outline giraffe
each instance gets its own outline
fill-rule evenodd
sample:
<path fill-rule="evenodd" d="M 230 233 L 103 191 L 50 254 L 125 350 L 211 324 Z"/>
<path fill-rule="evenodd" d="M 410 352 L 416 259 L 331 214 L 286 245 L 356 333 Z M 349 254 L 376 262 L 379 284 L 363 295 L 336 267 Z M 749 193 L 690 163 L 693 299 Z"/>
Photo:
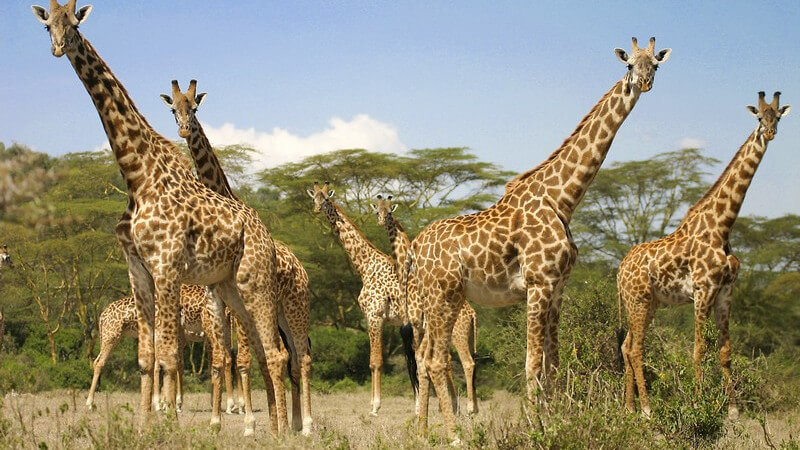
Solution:
<path fill-rule="evenodd" d="M 313 200 L 313 212 L 323 213 L 347 254 L 354 268 L 362 279 L 362 288 L 358 297 L 358 303 L 367 320 L 370 343 L 371 397 L 371 416 L 376 416 L 381 406 L 381 370 L 383 362 L 382 345 L 382 336 L 384 323 L 400 326 L 412 388 L 416 388 L 416 373 L 412 347 L 411 326 L 408 322 L 404 298 L 401 294 L 400 285 L 391 258 L 379 250 L 370 242 L 332 199 L 335 191 L 330 189 L 328 181 L 322 185 L 314 183 L 313 188 L 306 191 Z"/>
<path fill-rule="evenodd" d="M 311 416 L 310 395 L 310 387 L 311 359 L 308 333 L 310 314 L 310 291 L 307 273 L 299 260 L 285 244 L 275 241 L 277 260 L 277 296 L 280 308 L 278 315 L 279 326 L 287 341 L 291 357 L 289 363 L 292 382 L 292 423 L 295 430 L 301 430 L 306 435 L 310 434 L 313 421 Z M 178 81 L 174 79 L 171 83 L 171 95 L 162 94 L 161 98 L 174 115 L 180 136 L 185 138 L 193 159 L 198 177 L 204 185 L 223 196 L 241 202 L 232 190 L 220 163 L 196 116 L 196 112 L 206 97 L 206 93 L 196 93 L 197 81 L 191 79 L 188 89 L 185 93 L 181 92 Z M 246 377 L 249 366 L 249 353 L 240 352 L 238 356 L 244 356 L 248 359 L 236 362 L 240 372 Z M 298 380 L 302 386 L 302 397 L 300 392 Z"/>
<path fill-rule="evenodd" d="M 3 244 L 5 245 L 0 246 L 0 274 L 5 267 L 13 268 L 13 262 L 9 253 L 7 245 Z M 0 350 L 2 350 L 2 347 L 4 335 L 4 325 L 5 327 L 4 317 L 2 312 L 0 309 Z"/>
<path fill-rule="evenodd" d="M 93 364 L 93 380 L 85 403 L 91 410 L 94 406 L 94 394 L 98 386 L 100 375 L 109 356 L 122 337 L 137 337 L 136 327 L 137 323 L 135 302 L 131 295 L 117 300 L 108 305 L 100 315 L 98 326 L 101 346 L 100 351 Z M 186 341 L 197 342 L 207 339 L 211 340 L 215 339 L 213 316 L 206 307 L 208 294 L 205 287 L 184 285 L 181 289 L 181 310 L 183 326 Z M 182 370 L 179 370 L 179 385 L 176 403 L 177 410 L 181 408 L 183 393 Z M 227 393 L 229 406 L 229 413 L 232 408 L 233 392 L 232 383 Z M 157 409 L 159 404 L 158 389 L 154 388 L 153 404 Z M 158 380 L 158 376 L 154 375 L 154 381 Z M 225 374 L 230 375 L 230 371 L 226 370 Z M 230 365 L 230 358 L 225 361 Z"/>
<path fill-rule="evenodd" d="M 639 48 L 633 37 L 631 54 L 615 48 L 615 55 L 629 69 L 579 123 L 574 132 L 540 165 L 518 176 L 507 185 L 506 192 L 497 203 L 482 211 L 435 222 L 426 227 L 411 244 L 408 289 L 409 298 L 419 297 L 425 306 L 424 365 L 428 375 L 420 380 L 420 408 L 418 432 L 427 433 L 428 381 L 434 385 L 448 436 L 456 443 L 453 415 L 443 406 L 447 395 L 446 368 L 448 348 L 457 314 L 467 297 L 486 306 L 501 307 L 525 301 L 527 305 L 527 344 L 526 365 L 527 399 L 532 402 L 537 396 L 539 386 L 558 365 L 557 342 L 558 323 L 562 290 L 577 257 L 577 248 L 572 240 L 569 224 L 573 213 L 603 162 L 617 131 L 636 103 L 641 93 L 651 89 L 656 69 L 668 59 L 671 49 L 655 51 L 655 39 L 651 37 L 649 47 Z"/>
<path fill-rule="evenodd" d="M 476 351 L 477 339 L 477 319 L 475 309 L 465 301 L 455 321 L 452 341 L 462 363 L 466 384 L 468 401 L 467 406 L 467 414 L 474 414 L 478 412 L 478 405 L 475 393 L 475 364 L 473 355 Z M 388 233 L 396 273 L 401 274 L 406 262 L 407 255 L 411 244 L 410 239 L 400 223 L 393 215 L 399 204 L 392 203 L 393 196 L 389 195 L 385 198 L 378 194 L 376 203 L 371 203 L 371 207 L 376 212 L 378 224 L 385 227 Z M 409 321 L 419 327 L 422 321 L 422 305 L 408 303 Z M 452 363 L 448 371 L 451 380 L 449 384 L 452 386 Z M 415 339 L 422 331 L 415 329 Z M 417 361 L 417 367 L 421 368 L 421 362 Z"/>
<path fill-rule="evenodd" d="M 176 397 L 175 385 L 178 361 L 179 296 L 182 283 L 209 286 L 213 296 L 221 298 L 242 323 L 264 378 L 267 389 L 271 430 L 281 435 L 287 426 L 286 398 L 282 380 L 289 357 L 278 332 L 275 290 L 276 258 L 272 237 L 254 210 L 210 190 L 193 176 L 186 158 L 175 145 L 155 131 L 137 109 L 124 87 L 78 28 L 88 17 L 92 9 L 91 4 L 76 10 L 76 0 L 69 0 L 63 7 L 55 0 L 51 0 L 49 10 L 33 5 L 34 16 L 44 25 L 50 37 L 52 54 L 56 57 L 66 55 L 95 105 L 129 193 L 128 205 L 114 231 L 126 257 L 132 290 L 137 310 L 138 350 L 141 384 L 139 409 L 141 426 L 145 426 L 151 410 L 154 364 L 160 364 L 164 371 L 164 386 L 167 408 L 174 408 Z M 245 436 L 254 434 L 254 421 L 245 420 Z"/>
<path fill-rule="evenodd" d="M 702 382 L 701 361 L 706 349 L 701 329 L 713 308 L 719 334 L 720 360 L 723 376 L 724 387 L 729 398 L 728 412 L 731 419 L 739 416 L 731 377 L 731 347 L 728 327 L 733 285 L 737 277 L 740 264 L 730 247 L 729 236 L 751 181 L 766 151 L 768 143 L 776 136 L 778 121 L 790 112 L 790 105 L 779 106 L 780 92 L 775 92 L 771 103 L 765 103 L 765 92 L 758 92 L 758 106 L 746 107 L 757 119 L 757 126 L 736 153 L 717 181 L 695 205 L 691 207 L 675 231 L 664 238 L 634 246 L 620 263 L 617 279 L 620 321 L 624 304 L 628 317 L 629 330 L 621 348 L 625 365 L 625 406 L 630 411 L 634 410 L 634 387 L 638 388 L 642 414 L 649 417 L 651 413 L 642 366 L 645 332 L 658 307 L 689 303 L 693 303 L 695 316 L 695 338 L 693 358 L 697 381 Z"/>

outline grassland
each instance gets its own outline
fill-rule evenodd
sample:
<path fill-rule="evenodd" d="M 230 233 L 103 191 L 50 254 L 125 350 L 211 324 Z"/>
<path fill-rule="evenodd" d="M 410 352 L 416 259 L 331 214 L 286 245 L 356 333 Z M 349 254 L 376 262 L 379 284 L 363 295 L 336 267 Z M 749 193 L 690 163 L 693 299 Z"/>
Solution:
<path fill-rule="evenodd" d="M 175 419 L 160 415 L 153 418 L 144 431 L 138 428 L 134 405 L 138 402 L 136 393 L 104 393 L 99 396 L 96 410 L 88 411 L 84 404 L 84 392 L 56 391 L 33 394 L 9 394 L 4 397 L 0 427 L 1 446 L 6 448 L 238 448 L 254 446 L 260 448 L 393 448 L 423 448 L 448 446 L 441 433 L 439 416 L 435 404 L 431 405 L 431 436 L 424 439 L 417 437 L 413 423 L 413 400 L 409 397 L 393 396 L 385 398 L 378 418 L 368 416 L 368 393 L 360 389 L 352 392 L 313 395 L 314 432 L 309 438 L 293 433 L 279 439 L 270 436 L 265 394 L 261 390 L 254 393 L 257 424 L 256 437 L 242 438 L 243 415 L 224 415 L 222 430 L 215 434 L 209 428 L 209 394 L 188 394 L 183 412 Z M 563 448 L 618 448 L 626 442 L 645 448 L 689 448 L 689 443 L 672 441 L 666 436 L 636 427 L 648 427 L 648 421 L 633 416 L 624 426 L 630 429 L 611 429 L 620 426 L 618 420 L 611 419 L 604 423 L 602 414 L 587 414 L 592 405 L 575 405 L 574 420 L 580 429 L 576 430 L 564 425 L 564 411 L 544 408 L 536 415 L 524 415 L 519 397 L 499 390 L 482 402 L 480 411 L 475 417 L 459 416 L 459 426 L 467 447 L 512 448 L 518 447 Z M 743 418 L 738 421 L 726 423 L 723 436 L 715 442 L 699 443 L 700 448 L 797 448 L 800 425 L 800 411 Z M 547 433 L 572 433 L 572 438 L 551 436 Z M 612 436 L 604 445 L 602 441 L 604 435 Z M 600 404 L 597 408 L 603 410 L 611 405 Z"/>

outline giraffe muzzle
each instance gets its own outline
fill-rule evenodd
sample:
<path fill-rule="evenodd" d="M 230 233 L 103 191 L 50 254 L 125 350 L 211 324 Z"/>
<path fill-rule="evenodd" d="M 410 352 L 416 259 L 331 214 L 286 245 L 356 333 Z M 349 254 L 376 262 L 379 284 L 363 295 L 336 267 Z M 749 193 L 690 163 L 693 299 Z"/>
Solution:
<path fill-rule="evenodd" d="M 182 138 L 188 138 L 190 135 L 190 131 L 189 127 L 180 127 L 179 130 L 179 136 Z"/>

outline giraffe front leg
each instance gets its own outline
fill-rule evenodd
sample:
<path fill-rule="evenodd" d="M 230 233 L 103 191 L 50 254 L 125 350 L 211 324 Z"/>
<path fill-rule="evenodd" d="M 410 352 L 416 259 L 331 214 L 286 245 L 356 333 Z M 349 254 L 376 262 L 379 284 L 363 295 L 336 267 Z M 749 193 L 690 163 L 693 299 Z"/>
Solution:
<path fill-rule="evenodd" d="M 474 347 L 475 339 L 473 321 L 473 317 L 460 313 L 453 332 L 453 343 L 464 371 L 468 401 L 467 406 L 467 414 L 475 414 L 478 410 L 474 384 L 475 364 L 472 352 Z"/>
<path fill-rule="evenodd" d="M 255 418 L 252 405 L 250 369 L 252 357 L 249 348 L 249 344 L 247 336 L 242 333 L 238 333 L 238 349 L 235 362 L 237 377 L 239 381 L 239 390 L 240 400 L 239 413 L 245 415 L 244 421 L 246 425 L 245 435 L 252 435 L 254 431 Z M 237 330 L 241 330 L 240 326 L 236 325 Z"/>
<path fill-rule="evenodd" d="M 428 358 L 428 354 L 431 350 L 429 334 L 426 331 L 419 345 L 417 353 L 418 360 L 418 368 L 419 390 L 417 396 L 416 411 L 418 423 L 418 435 L 424 437 L 427 433 L 429 404 L 430 386 L 430 378 L 425 363 Z"/>
<path fill-rule="evenodd" d="M 206 298 L 206 305 L 202 313 L 203 324 L 211 349 L 211 382 L 212 386 L 210 427 L 217 432 L 221 427 L 221 378 L 227 369 L 230 360 L 229 331 L 223 302 L 214 292 L 212 288 Z"/>
<path fill-rule="evenodd" d="M 370 365 L 372 380 L 371 405 L 370 416 L 376 416 L 381 406 L 381 371 L 383 359 L 382 350 L 382 343 L 383 319 L 375 319 L 370 321 L 369 327 L 370 349 Z"/>
<path fill-rule="evenodd" d="M 731 346 L 729 330 L 729 318 L 732 299 L 732 283 L 722 288 L 719 293 L 715 305 L 715 317 L 716 323 L 719 333 L 719 354 L 721 367 L 723 376 L 724 388 L 729 399 L 728 412 L 729 419 L 737 419 L 739 413 L 733 384 L 731 374 Z"/>
<path fill-rule="evenodd" d="M 183 393 L 184 385 L 183 387 L 184 363 L 184 356 L 186 344 L 186 338 L 185 333 L 179 330 L 179 345 L 177 358 L 178 362 L 177 374 L 176 379 L 177 383 L 176 388 L 176 412 L 181 412 L 183 404 Z"/>
<path fill-rule="evenodd" d="M 702 359 L 706 351 L 706 343 L 703 334 L 703 328 L 708 318 L 709 313 L 718 292 L 718 286 L 704 286 L 700 287 L 696 287 L 694 291 L 695 315 L 695 339 L 693 357 L 694 366 L 697 384 L 697 391 L 699 394 L 703 382 Z"/>
<path fill-rule="evenodd" d="M 542 282 L 528 287 L 527 292 L 527 339 L 526 370 L 527 398 L 532 404 L 536 401 L 542 386 L 540 378 L 543 363 L 544 347 L 548 315 L 548 306 L 554 289 L 551 283 Z"/>
<path fill-rule="evenodd" d="M 545 383 L 553 377 L 560 364 L 558 341 L 558 329 L 560 316 L 563 286 L 563 282 L 557 285 L 551 296 L 551 300 L 548 306 L 546 333 L 545 335 L 544 366 L 544 377 Z"/>
<path fill-rule="evenodd" d="M 178 350 L 179 352 L 178 334 L 183 332 L 180 325 L 180 284 L 175 281 L 175 277 L 165 276 L 155 280 L 157 299 L 159 306 L 156 321 L 156 328 L 159 339 L 156 348 L 159 362 L 163 370 L 163 377 L 164 405 L 166 409 L 173 410 L 176 406 L 176 399 L 177 373 L 179 364 Z"/>
<path fill-rule="evenodd" d="M 90 410 L 95 408 L 94 401 L 94 395 L 98 386 L 101 373 L 104 366 L 113 349 L 118 342 L 122 334 L 122 327 L 113 327 L 109 324 L 104 327 L 101 323 L 101 347 L 100 352 L 94 361 L 93 366 L 93 377 L 91 386 L 86 401 L 86 405 Z"/>
<path fill-rule="evenodd" d="M 445 432 L 453 445 L 459 445 L 460 441 L 455 432 L 455 418 L 452 408 L 452 398 L 448 399 L 450 395 L 448 384 L 448 365 L 450 361 L 449 350 L 453 326 L 456 318 L 456 312 L 451 304 L 444 301 L 435 304 L 441 305 L 439 314 L 436 320 L 429 323 L 426 335 L 430 337 L 429 345 L 432 349 L 428 352 L 425 364 L 435 391 L 439 401 L 439 408 L 444 422 Z"/>
<path fill-rule="evenodd" d="M 126 246 L 124 240 L 120 240 L 125 251 L 129 269 L 129 277 L 134 298 L 137 315 L 138 345 L 138 354 L 137 358 L 140 374 L 140 425 L 144 425 L 151 411 L 153 390 L 153 372 L 155 360 L 155 344 L 154 340 L 155 320 L 155 292 L 153 280 L 140 258 L 131 250 L 130 246 Z"/>

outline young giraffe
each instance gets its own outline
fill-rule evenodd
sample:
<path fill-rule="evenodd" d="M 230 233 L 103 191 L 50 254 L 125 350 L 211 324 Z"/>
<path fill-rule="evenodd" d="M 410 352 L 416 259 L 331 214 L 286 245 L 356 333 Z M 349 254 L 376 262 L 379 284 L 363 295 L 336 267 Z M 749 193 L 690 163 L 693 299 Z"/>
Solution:
<path fill-rule="evenodd" d="M 277 260 L 277 296 L 280 306 L 278 319 L 280 328 L 286 338 L 291 357 L 289 364 L 292 382 L 292 423 L 294 429 L 310 435 L 312 424 L 310 405 L 310 387 L 311 359 L 308 333 L 310 313 L 310 292 L 307 273 L 298 259 L 285 244 L 275 241 Z M 210 189 L 224 196 L 240 202 L 232 190 L 220 163 L 196 116 L 197 110 L 208 94 L 196 92 L 197 80 L 191 80 L 186 94 L 181 92 L 177 80 L 171 82 L 172 96 L 164 94 L 160 96 L 172 112 L 178 125 L 180 136 L 186 139 L 200 181 Z M 243 378 L 247 376 L 250 363 L 249 354 L 241 351 L 237 357 L 243 359 L 236 363 Z M 214 403 L 212 409 L 218 416 L 219 410 L 219 376 L 216 376 Z M 222 369 L 223 362 L 218 358 L 212 361 L 217 369 L 212 375 Z M 299 381 L 302 385 L 302 398 L 300 391 Z M 253 414 L 248 410 L 247 414 Z"/>
<path fill-rule="evenodd" d="M 476 350 L 477 340 L 477 319 L 475 310 L 466 301 L 459 312 L 454 326 L 452 340 L 461 361 L 465 377 L 468 401 L 466 413 L 473 414 L 478 412 L 477 398 L 475 394 L 475 364 L 473 354 Z M 371 204 L 372 209 L 376 212 L 378 224 L 385 227 L 388 233 L 396 273 L 401 274 L 406 264 L 407 256 L 411 243 L 407 234 L 400 223 L 395 219 L 393 214 L 398 205 L 393 203 L 391 194 L 385 198 L 378 194 L 376 204 Z M 409 303 L 407 307 L 410 322 L 415 326 L 415 341 L 418 341 L 417 336 L 422 334 L 422 305 Z M 424 369 L 421 365 L 422 361 L 417 361 L 418 376 L 424 376 Z M 451 380 L 449 384 L 453 385 L 452 363 L 448 371 Z"/>
<path fill-rule="evenodd" d="M 316 183 L 306 192 L 314 201 L 313 212 L 318 213 L 322 212 L 347 253 L 352 264 L 362 280 L 362 287 L 358 299 L 358 303 L 367 320 L 370 343 L 370 366 L 372 378 L 370 415 L 376 416 L 381 404 L 381 368 L 383 363 L 382 344 L 383 325 L 387 323 L 400 326 L 412 387 L 416 386 L 411 330 L 408 320 L 404 299 L 391 258 L 379 250 L 366 238 L 338 205 L 331 200 L 334 193 L 327 182 L 322 185 Z"/>
<path fill-rule="evenodd" d="M 280 435 L 287 426 L 286 402 L 283 381 L 288 355 L 282 344 L 277 325 L 278 305 L 274 294 L 276 267 L 275 247 L 270 234 L 254 210 L 212 191 L 198 181 L 189 168 L 190 164 L 175 145 L 155 131 L 139 112 L 123 86 L 89 42 L 78 32 L 78 26 L 86 21 L 93 7 L 85 6 L 76 11 L 75 0 L 70 0 L 63 6 L 51 0 L 49 11 L 39 6 L 33 6 L 33 13 L 49 32 L 53 56 L 67 56 L 94 103 L 109 139 L 110 146 L 126 183 L 129 195 L 128 206 L 116 229 L 116 234 L 127 260 L 131 285 L 137 309 L 139 361 L 141 375 L 140 418 L 143 425 L 151 410 L 154 361 L 163 367 L 167 407 L 174 408 L 176 397 L 175 385 L 178 361 L 179 297 L 181 283 L 208 285 L 213 295 L 221 298 L 242 323 L 260 367 L 267 389 L 272 431 Z M 245 421 L 245 435 L 254 434 L 254 423 Z"/>
<path fill-rule="evenodd" d="M 776 134 L 778 121 L 790 112 L 790 105 L 779 107 L 779 92 L 775 93 L 771 103 L 765 103 L 765 92 L 759 92 L 758 107 L 748 106 L 748 110 L 758 119 L 757 126 L 737 152 L 722 174 L 709 190 L 687 213 L 675 232 L 663 238 L 634 246 L 621 262 L 617 278 L 621 316 L 623 302 L 628 315 L 629 331 L 621 347 L 625 364 L 625 405 L 628 410 L 634 411 L 634 383 L 638 390 L 642 413 L 648 417 L 651 413 L 642 366 L 644 340 L 646 329 L 658 307 L 693 302 L 695 314 L 695 342 L 693 358 L 698 382 L 702 381 L 701 361 L 706 349 L 702 328 L 713 307 L 719 334 L 720 359 L 726 392 L 729 397 L 729 416 L 736 417 L 738 413 L 731 377 L 730 338 L 728 329 L 733 285 L 736 280 L 740 263 L 730 250 L 729 235 L 751 181 L 766 151 L 768 144 Z"/>
<path fill-rule="evenodd" d="M 577 248 L 572 240 L 569 225 L 573 213 L 603 162 L 617 131 L 636 103 L 641 93 L 651 89 L 655 70 L 669 58 L 670 49 L 654 52 L 655 39 L 651 38 L 648 48 L 639 48 L 634 37 L 631 56 L 621 49 L 615 49 L 616 56 L 629 68 L 624 77 L 613 86 L 581 121 L 575 130 L 546 161 L 510 182 L 504 195 L 496 204 L 483 211 L 435 222 L 424 229 L 412 243 L 408 295 L 425 305 L 424 363 L 428 376 L 420 379 L 419 433 L 427 432 L 428 378 L 434 385 L 448 436 L 456 441 L 453 415 L 444 406 L 447 394 L 446 368 L 448 348 L 457 314 L 468 297 L 487 306 L 498 307 L 527 301 L 527 342 L 526 371 L 528 400 L 535 400 L 542 366 L 544 378 L 558 366 L 557 341 L 558 323 L 562 290 L 577 256 Z"/>
<path fill-rule="evenodd" d="M 137 337 L 136 324 L 137 324 L 135 303 L 132 295 L 115 301 L 108 305 L 100 315 L 98 326 L 100 337 L 100 351 L 93 364 L 93 377 L 91 386 L 87 397 L 86 404 L 90 409 L 94 407 L 94 397 L 99 381 L 100 376 L 110 354 L 123 336 Z M 214 331 L 215 326 L 213 322 L 214 318 L 207 308 L 207 289 L 203 286 L 190 286 L 184 285 L 181 289 L 181 315 L 185 336 L 183 341 L 198 342 L 205 339 L 214 340 L 216 335 Z M 183 362 L 179 360 L 178 384 L 176 406 L 179 411 L 182 404 L 183 390 L 182 374 Z M 154 407 L 159 408 L 159 390 L 155 386 L 153 398 Z M 233 400 L 232 382 L 227 393 L 228 397 L 229 409 L 231 409 Z M 158 381 L 157 373 L 154 377 L 154 385 Z M 226 374 L 230 379 L 230 371 L 226 370 Z M 226 363 L 230 365 L 230 359 L 226 359 Z"/>
<path fill-rule="evenodd" d="M 13 262 L 9 253 L 7 245 L 2 245 L 0 248 L 0 274 L 5 267 L 13 268 Z M 2 312 L 0 309 L 0 350 L 2 350 L 2 347 L 4 335 L 4 317 Z"/>

